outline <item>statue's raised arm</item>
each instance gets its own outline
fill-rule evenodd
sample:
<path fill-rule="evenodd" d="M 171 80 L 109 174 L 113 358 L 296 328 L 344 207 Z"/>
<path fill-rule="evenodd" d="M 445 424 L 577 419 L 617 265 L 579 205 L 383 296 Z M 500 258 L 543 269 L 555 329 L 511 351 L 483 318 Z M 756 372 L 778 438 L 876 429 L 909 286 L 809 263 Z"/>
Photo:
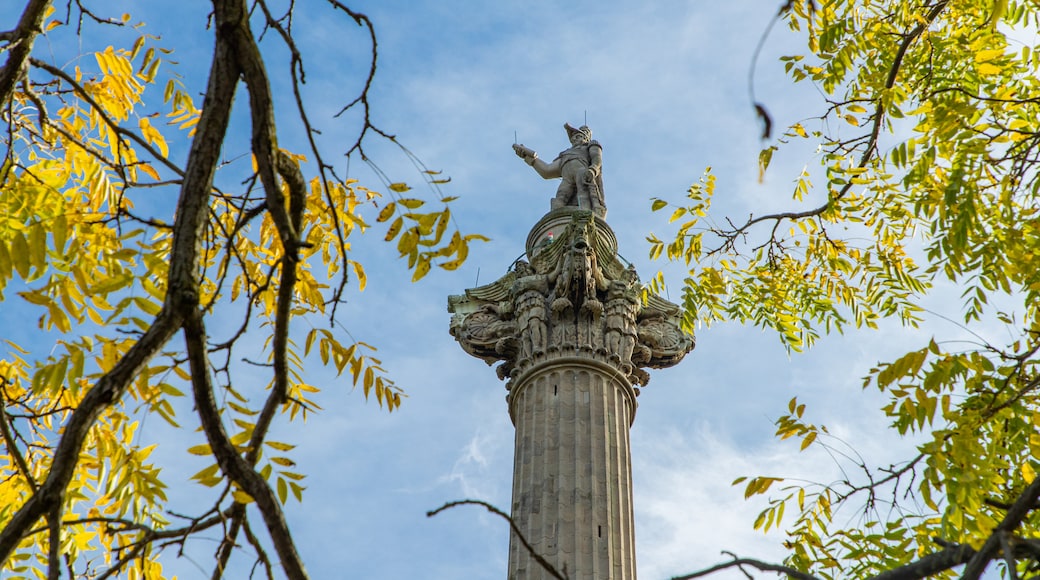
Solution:
<path fill-rule="evenodd" d="M 513 151 L 545 179 L 562 178 L 557 194 L 551 202 L 551 210 L 566 206 L 574 206 L 591 211 L 600 218 L 605 217 L 606 213 L 602 182 L 602 146 L 596 141 L 591 139 L 591 130 L 586 126 L 575 128 L 566 123 L 564 126 L 572 146 L 559 154 L 550 164 L 539 159 L 535 151 L 520 144 L 513 144 Z"/>

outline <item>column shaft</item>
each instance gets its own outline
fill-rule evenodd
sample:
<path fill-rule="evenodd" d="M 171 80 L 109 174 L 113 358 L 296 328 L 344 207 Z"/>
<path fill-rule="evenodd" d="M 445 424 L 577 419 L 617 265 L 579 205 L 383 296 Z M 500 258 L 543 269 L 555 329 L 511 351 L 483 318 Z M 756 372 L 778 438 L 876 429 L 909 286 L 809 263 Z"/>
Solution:
<path fill-rule="evenodd" d="M 514 386 L 510 396 L 510 408 L 516 428 L 512 518 L 536 552 L 573 580 L 635 579 L 635 565 L 629 432 L 633 411 L 633 391 L 627 380 L 607 365 L 572 359 L 547 364 L 544 369 L 531 369 L 524 381 Z M 510 541 L 509 580 L 547 579 L 553 577 L 536 562 L 513 534 Z"/>

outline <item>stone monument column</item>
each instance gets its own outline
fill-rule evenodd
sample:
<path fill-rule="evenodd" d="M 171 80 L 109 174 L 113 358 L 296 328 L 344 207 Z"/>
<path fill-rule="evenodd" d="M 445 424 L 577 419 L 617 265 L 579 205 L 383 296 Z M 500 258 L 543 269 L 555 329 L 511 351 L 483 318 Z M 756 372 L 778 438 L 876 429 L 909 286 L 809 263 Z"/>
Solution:
<path fill-rule="evenodd" d="M 634 579 L 636 575 L 629 430 L 634 420 L 640 390 L 650 379 L 645 369 L 676 365 L 694 346 L 693 337 L 680 330 L 679 307 L 653 295 L 645 295 L 634 268 L 619 261 L 615 235 L 604 219 L 601 188 L 592 188 L 591 198 L 599 192 L 599 204 L 590 210 L 553 200 L 552 209 L 532 228 L 526 243 L 526 259 L 515 262 L 500 280 L 449 297 L 450 331 L 466 352 L 497 366 L 497 376 L 506 382 L 508 410 L 516 431 L 511 518 L 536 553 L 573 580 Z M 513 532 L 509 549 L 509 580 L 552 578 Z M 538 160 L 533 152 L 519 145 L 518 156 Z"/>
<path fill-rule="evenodd" d="M 628 430 L 635 418 L 635 398 L 651 378 L 645 369 L 675 366 L 694 346 L 694 336 L 682 333 L 677 305 L 645 291 L 634 268 L 618 259 L 618 240 L 606 222 L 602 175 L 602 148 L 588 127 L 565 126 L 571 146 L 548 164 L 520 143 L 512 149 L 544 179 L 562 179 L 549 211 L 527 235 L 525 260 L 516 260 L 499 280 L 447 298 L 451 334 L 467 352 L 493 366 L 504 383 L 510 416 L 516 429 L 512 519 L 532 549 L 528 550 L 514 531 L 510 536 L 509 580 L 529 580 L 553 578 L 531 554 L 532 550 L 572 580 L 629 580 L 635 578 L 635 538 L 632 511 L 632 472 Z"/>

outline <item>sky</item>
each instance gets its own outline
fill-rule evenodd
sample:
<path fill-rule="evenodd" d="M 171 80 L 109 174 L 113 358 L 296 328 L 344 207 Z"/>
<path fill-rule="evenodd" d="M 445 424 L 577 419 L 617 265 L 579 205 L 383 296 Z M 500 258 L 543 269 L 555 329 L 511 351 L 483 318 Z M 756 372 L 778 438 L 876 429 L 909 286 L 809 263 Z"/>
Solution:
<path fill-rule="evenodd" d="M 667 233 L 666 215 L 650 213 L 651 196 L 678 203 L 708 165 L 718 179 L 713 215 L 738 218 L 793 206 L 789 195 L 801 166 L 815 163 L 812 150 L 781 151 L 763 182 L 758 181 L 757 154 L 763 145 L 747 88 L 754 49 L 780 2 L 748 2 L 580 0 L 568 2 L 365 0 L 349 5 L 371 17 L 378 39 L 379 63 L 371 94 L 372 119 L 432 169 L 452 178 L 441 192 L 460 198 L 451 205 L 459 229 L 492 238 L 472 247 L 468 262 L 456 272 L 433 271 L 418 285 L 379 233 L 355 241 L 355 257 L 368 269 L 368 289 L 351 295 L 340 316 L 354 338 L 374 344 L 390 377 L 408 393 L 400 409 L 390 415 L 324 367 L 308 367 L 307 381 L 322 386 L 322 412 L 299 424 L 276 426 L 271 438 L 298 445 L 292 456 L 307 477 L 304 501 L 285 506 L 296 543 L 313 578 L 504 578 L 509 530 L 503 521 L 475 507 L 460 507 L 429 519 L 424 513 L 454 499 L 476 498 L 509 509 L 513 434 L 505 403 L 505 390 L 491 367 L 463 352 L 448 333 L 447 296 L 498 278 L 522 251 L 527 232 L 547 210 L 556 185 L 539 177 L 511 152 L 514 138 L 549 159 L 568 146 L 562 124 L 589 124 L 604 150 L 604 192 L 621 253 L 646 280 L 661 268 L 677 290 L 684 269 L 648 259 L 647 233 Z M 774 423 L 794 396 L 808 405 L 807 419 L 828 425 L 836 449 L 859 453 L 869 465 L 887 465 L 909 455 L 914 443 L 888 434 L 877 392 L 860 388 L 862 378 L 874 364 L 926 343 L 932 333 L 957 338 L 966 332 L 942 317 L 957 318 L 956 288 L 939 294 L 922 329 L 883 325 L 880 330 L 825 338 L 809 353 L 789 355 L 773 333 L 729 323 L 698 330 L 696 349 L 676 368 L 656 371 L 641 396 L 631 435 L 639 577 L 651 580 L 691 572 L 726 559 L 723 550 L 768 561 L 782 561 L 782 534 L 755 532 L 751 526 L 765 499 L 743 500 L 743 488 L 729 485 L 738 476 L 768 475 L 825 483 L 841 478 L 840 463 L 821 449 L 799 452 L 797 442 L 774 440 Z M 357 138 L 357 113 L 332 118 L 363 84 L 370 50 L 367 34 L 347 19 L 313 3 L 299 3 L 296 25 L 308 72 L 306 93 L 326 151 L 338 154 Z M 187 87 L 202 92 L 213 39 L 205 28 L 209 5 L 199 0 L 172 3 L 94 3 L 122 6 L 172 49 Z M 781 127 L 819 113 L 820 96 L 810 87 L 792 86 L 783 76 L 778 56 L 800 49 L 799 41 L 780 25 L 767 40 L 753 73 L 755 92 Z M 188 477 L 206 465 L 182 450 L 202 441 L 199 433 L 177 433 L 152 418 L 141 427 L 141 442 L 161 441 L 172 505 L 184 506 L 201 491 Z M 283 76 L 289 67 L 282 51 L 268 50 L 283 147 L 304 149 Z M 164 565 L 183 579 L 208 578 L 217 537 L 191 542 L 182 558 L 164 557 Z M 391 180 L 421 184 L 420 174 L 394 145 L 374 139 L 365 145 L 369 156 Z M 375 188 L 381 184 L 371 169 L 356 159 L 337 161 L 337 169 Z M 52 52 L 101 49 L 109 39 L 90 26 L 79 46 L 49 45 Z M 19 329 L 20 314 L 3 307 L 0 324 Z M 13 23 L 14 7 L 4 3 L 0 23 Z M 743 578 L 735 570 L 713 578 Z"/>

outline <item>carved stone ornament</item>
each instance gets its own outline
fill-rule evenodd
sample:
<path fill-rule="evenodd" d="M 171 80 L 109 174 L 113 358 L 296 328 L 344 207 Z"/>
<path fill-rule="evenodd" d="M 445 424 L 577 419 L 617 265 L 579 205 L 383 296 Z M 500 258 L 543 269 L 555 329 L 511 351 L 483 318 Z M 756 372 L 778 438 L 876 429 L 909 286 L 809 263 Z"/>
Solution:
<path fill-rule="evenodd" d="M 605 221 L 592 212 L 568 205 L 550 211 L 533 228 L 527 240 L 526 260 L 518 260 L 503 277 L 489 284 L 466 290 L 464 295 L 449 296 L 448 310 L 452 315 L 450 331 L 466 352 L 491 364 L 502 361 L 497 374 L 507 382 L 507 389 L 533 367 L 555 359 L 578 356 L 608 364 L 633 385 L 645 385 L 650 377 L 641 367 L 662 368 L 677 364 L 695 345 L 694 337 L 680 329 L 679 307 L 653 294 L 644 299 L 642 285 L 633 267 L 624 265 L 618 258 L 616 237 Z"/>

